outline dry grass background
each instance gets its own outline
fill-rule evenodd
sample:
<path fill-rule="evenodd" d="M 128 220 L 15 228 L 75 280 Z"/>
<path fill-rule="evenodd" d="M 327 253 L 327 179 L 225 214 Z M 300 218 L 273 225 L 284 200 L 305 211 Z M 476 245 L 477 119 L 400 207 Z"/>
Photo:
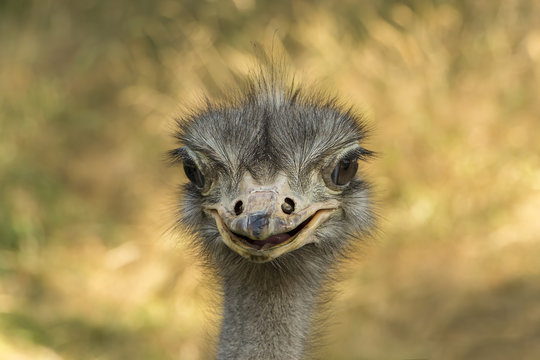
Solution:
<path fill-rule="evenodd" d="M 381 155 L 364 169 L 378 186 L 382 234 L 349 269 L 333 306 L 329 345 L 318 350 L 323 359 L 537 359 L 540 354 L 540 4 L 534 0 L 482 1 L 308 1 L 282 2 L 246 0 L 222 1 L 13 1 L 0 0 L 0 359 L 209 359 L 215 314 L 212 291 L 182 239 L 183 235 L 169 232 L 175 185 L 186 180 L 180 170 L 165 167 L 161 155 L 172 146 L 172 117 L 207 91 L 212 92 L 245 73 L 253 62 L 251 41 L 282 44 L 299 78 L 335 91 L 366 113 L 375 129 L 369 145 Z"/>

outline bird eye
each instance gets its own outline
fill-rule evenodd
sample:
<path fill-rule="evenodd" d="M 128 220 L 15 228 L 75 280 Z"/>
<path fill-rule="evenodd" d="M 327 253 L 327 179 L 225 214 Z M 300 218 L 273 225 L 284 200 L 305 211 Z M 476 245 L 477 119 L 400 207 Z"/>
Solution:
<path fill-rule="evenodd" d="M 199 169 L 194 163 L 190 162 L 184 161 L 184 171 L 188 179 L 199 188 L 203 188 L 205 183 L 205 179 L 203 175 Z"/>
<path fill-rule="evenodd" d="M 345 185 L 350 182 L 355 175 L 357 171 L 358 167 L 357 158 L 351 159 L 344 159 L 339 162 L 333 170 L 330 176 L 332 182 L 336 185 Z"/>

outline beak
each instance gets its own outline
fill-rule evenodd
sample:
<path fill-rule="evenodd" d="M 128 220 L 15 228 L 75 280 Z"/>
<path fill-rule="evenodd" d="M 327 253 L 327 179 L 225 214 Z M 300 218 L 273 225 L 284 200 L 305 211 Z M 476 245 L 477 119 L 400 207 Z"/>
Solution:
<path fill-rule="evenodd" d="M 279 234 L 288 231 L 290 227 L 294 224 L 295 219 L 281 210 L 278 203 L 278 198 L 280 194 L 272 190 L 257 190 L 247 194 L 245 205 L 242 201 L 242 212 L 239 216 L 230 217 L 226 216 L 224 219 L 229 228 L 236 234 L 245 236 L 254 240 L 263 240 L 275 234 Z"/>
<path fill-rule="evenodd" d="M 321 223 L 327 219 L 338 206 L 337 200 L 333 200 L 311 204 L 291 191 L 285 176 L 280 176 L 274 183 L 267 185 L 256 184 L 251 177 L 246 175 L 240 187 L 240 195 L 226 206 L 221 203 L 206 209 L 214 219 L 224 242 L 233 250 L 242 256 L 254 262 L 266 262 L 274 259 L 283 254 L 299 248 L 315 240 L 313 233 Z"/>

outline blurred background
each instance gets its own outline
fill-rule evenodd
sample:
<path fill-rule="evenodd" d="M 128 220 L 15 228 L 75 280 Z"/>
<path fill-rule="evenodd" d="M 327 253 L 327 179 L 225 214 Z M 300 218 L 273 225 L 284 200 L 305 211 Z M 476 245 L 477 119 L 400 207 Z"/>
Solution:
<path fill-rule="evenodd" d="M 379 211 L 382 215 L 379 237 L 361 250 L 360 258 L 349 264 L 331 309 L 332 326 L 316 355 L 322 359 L 536 359 L 540 357 L 540 2 L 532 0 L 482 1 L 296 1 L 216 0 L 18 1 L 0 0 L 0 359 L 157 359 L 211 359 L 219 312 L 212 282 L 204 275 L 182 234 L 172 230 L 176 186 L 186 180 L 180 168 L 167 168 L 162 155 L 173 146 L 174 119 L 206 93 L 210 94 L 247 73 L 254 63 L 252 41 L 282 49 L 300 80 L 334 92 L 365 113 L 374 130 L 367 147 L 380 153 L 379 158 L 362 168 L 376 185 Z"/>

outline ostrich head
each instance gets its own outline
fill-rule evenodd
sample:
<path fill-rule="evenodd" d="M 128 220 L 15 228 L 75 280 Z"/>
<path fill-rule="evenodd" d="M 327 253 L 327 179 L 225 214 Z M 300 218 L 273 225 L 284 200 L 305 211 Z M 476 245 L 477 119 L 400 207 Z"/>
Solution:
<path fill-rule="evenodd" d="M 171 152 L 172 158 L 183 163 L 185 173 L 190 182 L 184 185 L 181 209 L 181 222 L 199 235 L 198 240 L 208 257 L 219 262 L 237 263 L 241 262 L 282 264 L 299 260 L 304 256 L 317 257 L 331 257 L 342 252 L 348 242 L 356 236 L 369 230 L 372 220 L 369 185 L 358 171 L 358 162 L 368 158 L 373 154 L 362 145 L 366 135 L 366 127 L 361 117 L 348 108 L 344 108 L 336 99 L 317 92 L 303 90 L 286 80 L 285 72 L 272 67 L 262 70 L 241 89 L 218 101 L 207 100 L 204 106 L 178 122 L 177 138 L 181 146 Z"/>

